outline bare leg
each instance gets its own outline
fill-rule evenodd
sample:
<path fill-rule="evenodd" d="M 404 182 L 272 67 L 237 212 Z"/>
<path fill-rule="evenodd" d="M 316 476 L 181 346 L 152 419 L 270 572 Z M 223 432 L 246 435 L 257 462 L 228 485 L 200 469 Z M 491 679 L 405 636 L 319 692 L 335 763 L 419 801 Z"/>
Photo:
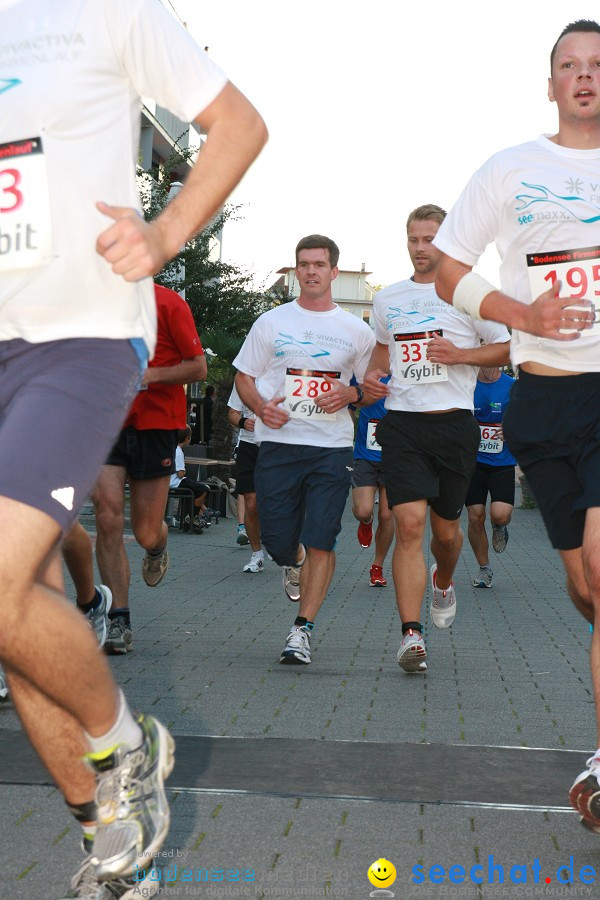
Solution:
<path fill-rule="evenodd" d="M 428 503 L 424 500 L 394 505 L 392 511 L 395 519 L 396 541 L 392 563 L 393 577 L 399 614 L 402 622 L 420 621 L 422 602 L 426 586 L 426 570 L 422 547 Z"/>
<path fill-rule="evenodd" d="M 385 487 L 379 486 L 378 523 L 375 535 L 375 552 L 374 565 L 383 566 L 384 561 L 392 542 L 394 536 L 395 526 L 393 512 L 389 509 Z"/>
<path fill-rule="evenodd" d="M 113 598 L 112 609 L 126 608 L 128 604 L 130 577 L 130 566 L 123 542 L 124 522 L 124 491 L 126 479 L 126 470 L 121 467 L 104 465 L 94 488 L 92 500 L 94 504 L 97 530 L 96 551 L 96 558 L 102 582 L 110 588 Z"/>
<path fill-rule="evenodd" d="M 256 498 L 256 493 L 248 493 L 244 495 L 244 504 L 245 508 L 244 519 L 246 530 L 253 553 L 261 550 L 260 531 L 260 523 Z"/>
<path fill-rule="evenodd" d="M 76 601 L 79 606 L 84 606 L 90 603 L 95 597 L 95 592 L 93 562 L 93 551 L 91 539 L 81 524 L 77 520 L 64 539 L 62 548 L 63 558 L 74 584 L 77 593 Z"/>
<path fill-rule="evenodd" d="M 364 486 L 352 489 L 352 511 L 354 516 L 358 521 L 366 523 L 370 521 L 373 515 L 376 490 L 375 486 Z"/>
<path fill-rule="evenodd" d="M 509 524 L 512 518 L 513 506 L 510 504 L 498 501 L 496 501 L 490 504 L 490 519 L 493 525 L 498 526 L 504 526 Z"/>
<path fill-rule="evenodd" d="M 467 507 L 468 519 L 468 539 L 478 563 L 481 567 L 489 566 L 489 544 L 487 534 L 485 529 L 486 509 L 485 505 L 478 504 Z"/>
<path fill-rule="evenodd" d="M 55 590 L 46 585 L 47 573 L 60 566 L 58 543 L 60 532 L 57 524 L 46 514 L 20 503 L 0 497 L 0 532 L 4 536 L 0 545 L 0 576 L 4 587 L 0 607 L 0 658 L 5 665 L 14 686 L 15 703 L 27 719 L 28 694 L 20 685 L 21 679 L 33 687 L 51 703 L 68 713 L 92 736 L 99 736 L 110 730 L 117 718 L 118 696 L 107 662 L 98 650 L 95 638 L 82 615 Z M 24 541 L 22 535 L 36 534 L 36 542 Z"/>
<path fill-rule="evenodd" d="M 160 551 L 167 545 L 168 527 L 163 519 L 169 490 L 169 477 L 165 476 L 146 480 L 130 479 L 131 525 L 136 540 L 145 551 Z"/>
<path fill-rule="evenodd" d="M 463 536 L 459 520 L 444 520 L 431 510 L 430 517 L 432 531 L 431 550 L 437 564 L 436 584 L 440 589 L 445 590 L 450 586 L 454 572 L 463 544 Z"/>
<path fill-rule="evenodd" d="M 306 559 L 302 567 L 300 576 L 301 596 L 299 615 L 305 618 L 309 621 L 313 621 L 318 613 L 324 600 L 335 570 L 335 553 L 331 551 L 324 551 L 316 548 L 306 547 Z"/>

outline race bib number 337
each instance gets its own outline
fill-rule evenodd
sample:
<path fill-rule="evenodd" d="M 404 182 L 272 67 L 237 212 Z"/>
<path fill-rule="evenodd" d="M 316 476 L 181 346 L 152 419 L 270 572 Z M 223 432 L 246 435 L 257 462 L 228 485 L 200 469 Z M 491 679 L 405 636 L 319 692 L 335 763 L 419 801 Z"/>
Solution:
<path fill-rule="evenodd" d="M 0 144 L 0 272 L 34 267 L 47 263 L 51 257 L 51 221 L 46 168 L 41 137 Z"/>
<path fill-rule="evenodd" d="M 397 332 L 393 334 L 396 368 L 400 382 L 407 382 L 414 385 L 426 383 L 443 382 L 448 381 L 447 366 L 439 363 L 433 363 L 427 360 L 427 343 L 435 336 L 443 336 L 442 329 L 422 332 L 410 333 Z"/>
<path fill-rule="evenodd" d="M 328 378 L 340 378 L 340 372 L 288 368 L 286 372 L 285 383 L 286 406 L 292 418 L 307 419 L 317 419 L 321 421 L 332 422 L 336 421 L 337 413 L 327 413 L 315 404 L 315 399 L 330 390 L 331 386 Z"/>

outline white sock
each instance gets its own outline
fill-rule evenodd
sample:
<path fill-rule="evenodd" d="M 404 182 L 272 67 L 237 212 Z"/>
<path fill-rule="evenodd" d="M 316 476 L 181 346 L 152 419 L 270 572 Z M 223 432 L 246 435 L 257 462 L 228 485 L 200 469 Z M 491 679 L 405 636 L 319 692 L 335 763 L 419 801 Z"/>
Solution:
<path fill-rule="evenodd" d="M 95 738 L 85 733 L 92 753 L 101 753 L 121 744 L 125 744 L 132 749 L 140 746 L 143 741 L 143 735 L 140 727 L 136 722 L 128 706 L 122 691 L 119 688 L 119 702 L 116 722 L 108 732 Z"/>
<path fill-rule="evenodd" d="M 252 556 L 253 559 L 264 559 L 264 554 L 262 549 L 258 550 L 260 551 L 253 551 Z"/>

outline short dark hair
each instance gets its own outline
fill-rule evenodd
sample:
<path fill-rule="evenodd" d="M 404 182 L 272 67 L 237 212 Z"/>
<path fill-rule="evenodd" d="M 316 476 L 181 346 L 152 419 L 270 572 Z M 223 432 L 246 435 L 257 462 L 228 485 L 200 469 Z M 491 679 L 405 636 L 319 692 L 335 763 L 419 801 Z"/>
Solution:
<path fill-rule="evenodd" d="M 557 39 L 551 51 L 550 58 L 550 71 L 552 76 L 553 63 L 558 44 L 562 38 L 568 34 L 575 32 L 594 33 L 600 34 L 600 24 L 593 20 L 581 19 L 568 24 L 563 30 Z"/>
<path fill-rule="evenodd" d="M 296 247 L 295 253 L 296 265 L 298 262 L 298 256 L 300 251 L 306 249 L 325 249 L 328 251 L 329 259 L 332 269 L 337 266 L 340 252 L 338 247 L 333 240 L 323 235 L 317 234 L 312 234 L 301 239 Z"/>
<path fill-rule="evenodd" d="M 177 443 L 180 444 L 184 442 L 189 435 L 191 438 L 191 428 L 189 425 L 184 428 L 178 429 L 177 436 Z"/>
<path fill-rule="evenodd" d="M 407 230 L 412 221 L 417 220 L 421 221 L 430 220 L 435 220 L 438 224 L 442 223 L 447 214 L 444 209 L 434 204 L 426 204 L 412 210 L 408 217 L 406 224 Z"/>

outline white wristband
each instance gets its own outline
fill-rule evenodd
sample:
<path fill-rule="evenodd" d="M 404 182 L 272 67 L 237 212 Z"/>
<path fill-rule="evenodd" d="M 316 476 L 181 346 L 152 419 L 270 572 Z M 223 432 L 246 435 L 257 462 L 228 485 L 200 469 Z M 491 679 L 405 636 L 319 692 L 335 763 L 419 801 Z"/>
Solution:
<path fill-rule="evenodd" d="M 469 272 L 460 279 L 455 288 L 452 301 L 454 307 L 475 319 L 481 319 L 480 310 L 483 299 L 491 292 L 498 289 L 474 272 Z"/>

